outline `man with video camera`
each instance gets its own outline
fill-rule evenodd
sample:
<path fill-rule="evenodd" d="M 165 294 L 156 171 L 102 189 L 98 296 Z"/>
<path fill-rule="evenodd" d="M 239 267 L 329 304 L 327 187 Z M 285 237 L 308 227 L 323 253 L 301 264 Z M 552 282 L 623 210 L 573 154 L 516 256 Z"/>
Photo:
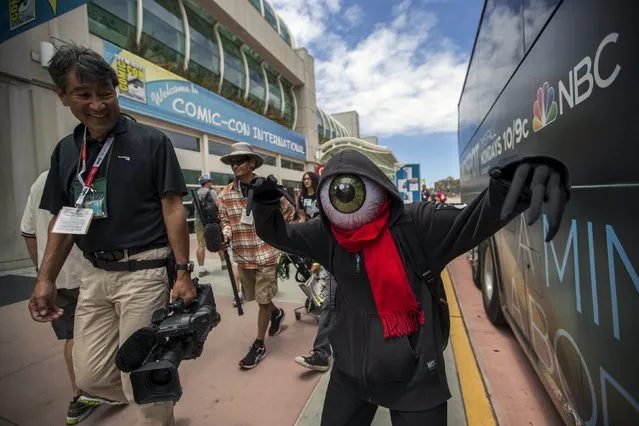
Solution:
<path fill-rule="evenodd" d="M 119 371 L 114 362 L 117 350 L 133 332 L 151 324 L 154 311 L 166 306 L 169 301 L 169 270 L 175 279 L 171 291 L 172 300 L 182 299 L 187 307 L 197 294 L 190 276 L 194 264 L 189 261 L 189 236 L 182 198 L 188 191 L 171 141 L 160 131 L 127 118 L 120 113 L 116 89 L 118 82 L 116 72 L 99 54 L 87 48 L 66 43 L 59 48 L 50 61 L 48 70 L 63 105 L 68 106 L 80 123 L 72 134 L 62 139 L 52 153 L 50 170 L 40 206 L 55 215 L 49 226 L 49 238 L 34 290 L 29 303 L 30 314 L 35 321 L 46 322 L 59 318 L 63 313 L 55 301 L 57 276 L 74 243 L 90 262 L 81 272 L 82 280 L 75 315 L 73 361 L 78 387 L 98 396 L 135 405 L 140 425 L 174 425 L 173 401 L 136 405 L 129 376 Z M 176 263 L 169 265 L 172 251 Z"/>

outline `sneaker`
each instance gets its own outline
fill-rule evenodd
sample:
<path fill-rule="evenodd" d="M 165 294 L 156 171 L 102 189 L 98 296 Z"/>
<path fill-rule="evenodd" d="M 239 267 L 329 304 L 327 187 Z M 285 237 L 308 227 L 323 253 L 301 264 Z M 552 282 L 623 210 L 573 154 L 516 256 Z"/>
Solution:
<path fill-rule="evenodd" d="M 66 425 L 75 425 L 81 422 L 88 417 L 99 404 L 89 404 L 82 401 L 79 397 L 75 397 L 69 404 L 66 419 Z"/>
<path fill-rule="evenodd" d="M 200 277 L 206 275 L 208 272 L 205 266 L 201 265 L 199 268 L 198 274 Z"/>
<path fill-rule="evenodd" d="M 271 316 L 271 322 L 270 327 L 268 333 L 271 336 L 275 336 L 279 334 L 282 330 L 283 321 L 285 317 L 285 311 L 281 308 L 277 308 L 277 311 L 272 311 Z"/>
<path fill-rule="evenodd" d="M 300 356 L 296 357 L 295 360 L 296 363 L 306 368 L 317 371 L 324 372 L 328 371 L 329 367 L 329 363 L 327 359 L 319 355 L 318 353 L 311 351 L 311 355 L 306 357 Z"/>
<path fill-rule="evenodd" d="M 242 369 L 251 369 L 257 366 L 257 365 L 266 355 L 266 349 L 264 345 L 259 346 L 254 343 L 251 347 L 247 355 L 241 360 L 239 364 Z"/>
<path fill-rule="evenodd" d="M 90 394 L 86 392 L 82 392 L 80 396 L 76 400 L 86 405 L 94 406 L 103 405 L 101 404 L 111 405 L 115 406 L 124 404 L 123 402 L 119 401 L 112 400 L 94 395 Z"/>
<path fill-rule="evenodd" d="M 242 303 L 243 305 L 245 301 L 244 297 L 242 293 L 239 293 L 239 297 L 241 305 Z M 237 305 L 235 298 L 234 297 L 232 303 L 234 308 L 238 306 Z"/>

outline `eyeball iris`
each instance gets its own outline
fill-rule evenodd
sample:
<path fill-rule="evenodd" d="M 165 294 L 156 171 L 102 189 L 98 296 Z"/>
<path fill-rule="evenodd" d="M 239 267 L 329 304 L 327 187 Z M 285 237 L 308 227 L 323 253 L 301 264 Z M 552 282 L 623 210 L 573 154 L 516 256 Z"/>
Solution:
<path fill-rule="evenodd" d="M 331 183 L 329 189 L 329 198 L 331 203 L 336 210 L 342 213 L 353 213 L 360 209 L 363 205 L 366 199 L 366 186 L 359 176 L 347 174 L 336 176 Z"/>

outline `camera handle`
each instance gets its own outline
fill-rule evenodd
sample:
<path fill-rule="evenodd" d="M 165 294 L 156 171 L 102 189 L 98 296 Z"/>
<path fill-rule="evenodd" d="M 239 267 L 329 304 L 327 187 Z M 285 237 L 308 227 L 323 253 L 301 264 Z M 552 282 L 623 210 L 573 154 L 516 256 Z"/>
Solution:
<path fill-rule="evenodd" d="M 187 307 L 185 304 L 183 299 L 179 298 L 173 302 L 168 304 L 167 308 L 169 312 L 182 313 Z M 196 289 L 199 283 L 199 278 L 193 278 L 192 280 L 193 284 Z M 196 297 L 193 299 L 191 303 L 197 303 L 198 299 L 197 294 Z"/>

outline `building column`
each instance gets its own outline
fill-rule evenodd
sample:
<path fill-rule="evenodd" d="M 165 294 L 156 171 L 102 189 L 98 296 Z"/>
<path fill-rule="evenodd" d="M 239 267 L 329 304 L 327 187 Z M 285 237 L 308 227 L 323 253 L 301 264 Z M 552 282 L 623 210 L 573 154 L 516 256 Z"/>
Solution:
<path fill-rule="evenodd" d="M 209 154 L 208 135 L 206 134 L 202 134 L 200 141 L 201 146 L 200 147 L 201 158 L 202 174 L 207 174 L 211 172 L 208 165 Z"/>
<path fill-rule="evenodd" d="M 305 48 L 295 49 L 299 57 L 303 60 L 305 72 L 304 81 L 307 83 L 303 86 L 298 86 L 293 89 L 297 100 L 297 121 L 295 131 L 306 135 L 306 160 L 312 162 L 317 161 L 316 155 L 319 145 L 317 130 L 315 79 L 314 59 L 308 53 Z"/>

